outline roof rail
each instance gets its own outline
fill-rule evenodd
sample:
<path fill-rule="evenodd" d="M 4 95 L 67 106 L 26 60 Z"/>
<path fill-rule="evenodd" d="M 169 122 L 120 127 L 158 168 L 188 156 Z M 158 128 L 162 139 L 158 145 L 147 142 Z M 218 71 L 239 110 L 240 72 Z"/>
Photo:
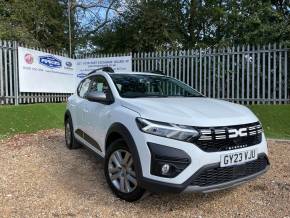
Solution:
<path fill-rule="evenodd" d="M 99 68 L 94 70 L 87 74 L 88 75 L 92 74 L 98 71 L 101 71 L 109 73 L 114 73 L 114 70 L 110 67 L 101 67 L 103 68 Z"/>
<path fill-rule="evenodd" d="M 165 75 L 165 74 L 163 71 L 159 70 L 154 70 L 149 72 L 150 73 L 156 74 Z"/>

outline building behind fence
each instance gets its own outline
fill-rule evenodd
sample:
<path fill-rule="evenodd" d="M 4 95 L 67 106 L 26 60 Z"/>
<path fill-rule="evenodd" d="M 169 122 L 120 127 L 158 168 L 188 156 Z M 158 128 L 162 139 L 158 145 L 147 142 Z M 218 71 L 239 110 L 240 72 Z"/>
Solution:
<path fill-rule="evenodd" d="M 149 71 L 160 70 L 165 74 L 176 78 L 188 84 L 208 97 L 223 99 L 245 104 L 264 103 L 290 103 L 289 88 L 289 49 L 280 45 L 272 44 L 261 46 L 241 46 L 219 49 L 210 49 L 188 50 L 145 53 L 137 53 L 132 55 L 132 67 L 133 71 Z M 61 102 L 66 100 L 69 95 L 56 93 L 19 93 L 17 49 L 18 45 L 16 42 L 0 41 L 0 104 L 36 103 L 37 102 Z M 115 55 L 103 55 L 102 57 L 117 56 Z"/>

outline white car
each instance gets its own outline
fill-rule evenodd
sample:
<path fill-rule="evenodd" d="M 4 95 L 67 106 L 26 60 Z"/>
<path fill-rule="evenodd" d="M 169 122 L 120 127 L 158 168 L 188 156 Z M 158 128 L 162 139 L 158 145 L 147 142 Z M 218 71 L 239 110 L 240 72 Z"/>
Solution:
<path fill-rule="evenodd" d="M 106 160 L 104 169 L 107 182 L 114 193 L 119 197 L 127 201 L 134 201 L 140 199 L 146 191 L 151 192 L 180 192 L 184 191 L 209 192 L 231 187 L 252 179 L 266 172 L 269 167 L 267 145 L 261 124 L 257 118 L 247 107 L 221 100 L 212 99 L 205 97 L 191 87 L 176 79 L 157 73 L 140 73 L 134 72 L 118 73 L 107 67 L 92 72 L 80 82 L 75 94 L 69 97 L 65 117 L 65 133 L 66 145 L 70 149 L 84 145 Z"/>

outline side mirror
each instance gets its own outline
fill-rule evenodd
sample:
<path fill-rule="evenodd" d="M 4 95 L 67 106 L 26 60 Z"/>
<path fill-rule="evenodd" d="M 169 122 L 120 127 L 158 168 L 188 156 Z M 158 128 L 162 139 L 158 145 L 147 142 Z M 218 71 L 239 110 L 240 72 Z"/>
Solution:
<path fill-rule="evenodd" d="M 98 102 L 102 103 L 109 104 L 113 102 L 111 98 L 108 97 L 106 93 L 102 92 L 94 91 L 93 92 L 89 92 L 86 96 L 86 98 L 90 101 L 94 102 Z"/>

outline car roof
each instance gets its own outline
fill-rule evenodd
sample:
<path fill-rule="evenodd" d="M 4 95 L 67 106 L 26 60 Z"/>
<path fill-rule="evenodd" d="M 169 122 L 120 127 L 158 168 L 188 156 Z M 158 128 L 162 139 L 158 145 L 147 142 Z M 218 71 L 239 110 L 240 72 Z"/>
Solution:
<path fill-rule="evenodd" d="M 161 76 L 165 76 L 165 75 L 157 73 L 147 72 L 138 72 L 122 71 L 111 73 L 102 71 L 97 71 L 95 72 L 90 74 L 87 76 L 98 75 L 102 75 L 106 74 L 111 75 L 129 75 L 127 74 L 132 75 L 148 75 Z"/>
<path fill-rule="evenodd" d="M 165 76 L 162 74 L 150 72 L 115 72 L 113 73 L 108 73 L 111 75 L 117 74 L 120 75 L 124 74 L 137 75 L 150 75 L 161 76 Z"/>

